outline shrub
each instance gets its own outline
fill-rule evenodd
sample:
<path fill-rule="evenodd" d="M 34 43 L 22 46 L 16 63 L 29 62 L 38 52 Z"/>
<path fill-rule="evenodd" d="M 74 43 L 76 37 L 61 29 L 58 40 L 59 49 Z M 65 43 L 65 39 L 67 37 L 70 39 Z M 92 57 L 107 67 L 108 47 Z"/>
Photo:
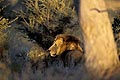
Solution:
<path fill-rule="evenodd" d="M 48 53 L 44 51 L 42 47 L 37 46 L 33 46 L 27 56 L 29 59 L 35 62 L 39 61 L 40 60 L 44 60 L 48 55 Z"/>
<path fill-rule="evenodd" d="M 72 6 L 72 2 L 67 0 L 27 0 L 24 2 L 26 9 L 27 10 L 23 11 L 25 10 L 17 12 L 19 15 L 24 21 L 26 25 L 30 26 L 30 28 L 34 29 L 36 25 L 37 26 L 41 24 L 44 25 L 48 28 L 55 28 L 58 24 L 59 22 L 62 25 L 69 21 L 69 18 L 74 17 L 75 13 L 74 7 Z"/>
<path fill-rule="evenodd" d="M 8 26 L 8 19 L 2 18 L 4 17 L 0 17 L 0 46 L 4 46 L 5 42 L 6 42 L 7 36 L 5 32 L 4 31 Z"/>

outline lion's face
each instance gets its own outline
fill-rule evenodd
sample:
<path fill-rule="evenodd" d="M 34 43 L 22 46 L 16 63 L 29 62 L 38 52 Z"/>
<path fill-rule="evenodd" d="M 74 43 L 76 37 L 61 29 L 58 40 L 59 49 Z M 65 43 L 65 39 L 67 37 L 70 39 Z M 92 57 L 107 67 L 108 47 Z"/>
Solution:
<path fill-rule="evenodd" d="M 82 49 L 78 43 L 72 42 L 68 42 L 64 41 L 64 40 L 61 36 L 60 38 L 56 38 L 53 44 L 48 50 L 50 51 L 50 55 L 53 57 L 58 56 L 56 55 L 61 55 L 64 51 L 69 50 L 78 50 L 82 52 Z"/>
<path fill-rule="evenodd" d="M 66 47 L 66 45 L 63 40 L 63 38 L 58 38 L 60 39 L 56 39 L 53 44 L 49 49 L 50 53 L 51 56 L 54 57 L 58 55 L 61 55 L 62 52 L 65 51 Z"/>

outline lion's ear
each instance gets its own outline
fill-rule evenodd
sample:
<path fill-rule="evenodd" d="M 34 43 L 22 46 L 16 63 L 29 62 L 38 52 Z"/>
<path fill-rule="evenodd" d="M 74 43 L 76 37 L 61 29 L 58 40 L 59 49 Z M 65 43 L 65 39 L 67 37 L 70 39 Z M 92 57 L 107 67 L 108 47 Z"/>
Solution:
<path fill-rule="evenodd" d="M 72 50 L 76 49 L 76 44 L 73 42 L 69 42 L 71 43 L 67 44 L 67 50 Z"/>
<path fill-rule="evenodd" d="M 77 46 L 79 51 L 83 52 L 83 50 L 79 44 Z"/>

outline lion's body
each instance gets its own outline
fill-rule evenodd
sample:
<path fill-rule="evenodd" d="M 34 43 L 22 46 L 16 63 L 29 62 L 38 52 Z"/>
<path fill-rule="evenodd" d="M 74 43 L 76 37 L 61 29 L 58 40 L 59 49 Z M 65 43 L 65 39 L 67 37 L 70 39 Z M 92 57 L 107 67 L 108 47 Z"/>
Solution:
<path fill-rule="evenodd" d="M 83 54 L 84 53 L 82 53 L 78 50 L 72 50 L 68 51 L 63 52 L 62 56 L 61 54 L 62 61 L 63 59 L 64 66 L 68 66 L 71 67 L 75 66 L 81 61 Z"/>

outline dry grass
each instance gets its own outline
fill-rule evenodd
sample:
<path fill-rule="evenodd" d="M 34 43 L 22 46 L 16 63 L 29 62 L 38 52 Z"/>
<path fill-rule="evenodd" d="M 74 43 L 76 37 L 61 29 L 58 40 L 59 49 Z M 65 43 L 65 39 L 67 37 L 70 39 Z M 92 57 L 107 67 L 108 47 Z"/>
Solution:
<path fill-rule="evenodd" d="M 2 32 L 8 27 L 8 19 L 7 19 L 0 17 L 0 46 L 4 46 L 5 42 L 6 44 L 6 40 L 7 36 L 6 33 Z"/>
<path fill-rule="evenodd" d="M 24 3 L 26 7 L 27 10 L 25 11 L 20 11 L 20 16 L 22 19 L 23 17 L 24 22 L 29 26 L 32 28 L 37 24 L 35 23 L 40 24 L 44 24 L 45 26 L 47 21 L 49 24 L 49 21 L 58 19 L 62 17 L 66 16 L 70 15 L 68 16 L 73 16 L 74 12 L 74 11 L 75 10 L 70 8 L 71 3 L 69 0 L 68 2 L 65 0 L 26 0 Z M 29 21 L 26 20 L 27 17 Z M 19 15 L 19 12 L 17 12 L 18 13 Z"/>
<path fill-rule="evenodd" d="M 35 62 L 39 61 L 40 60 L 44 60 L 48 55 L 48 53 L 44 51 L 42 47 L 37 46 L 33 46 L 27 56 L 29 59 L 34 61 Z"/>

